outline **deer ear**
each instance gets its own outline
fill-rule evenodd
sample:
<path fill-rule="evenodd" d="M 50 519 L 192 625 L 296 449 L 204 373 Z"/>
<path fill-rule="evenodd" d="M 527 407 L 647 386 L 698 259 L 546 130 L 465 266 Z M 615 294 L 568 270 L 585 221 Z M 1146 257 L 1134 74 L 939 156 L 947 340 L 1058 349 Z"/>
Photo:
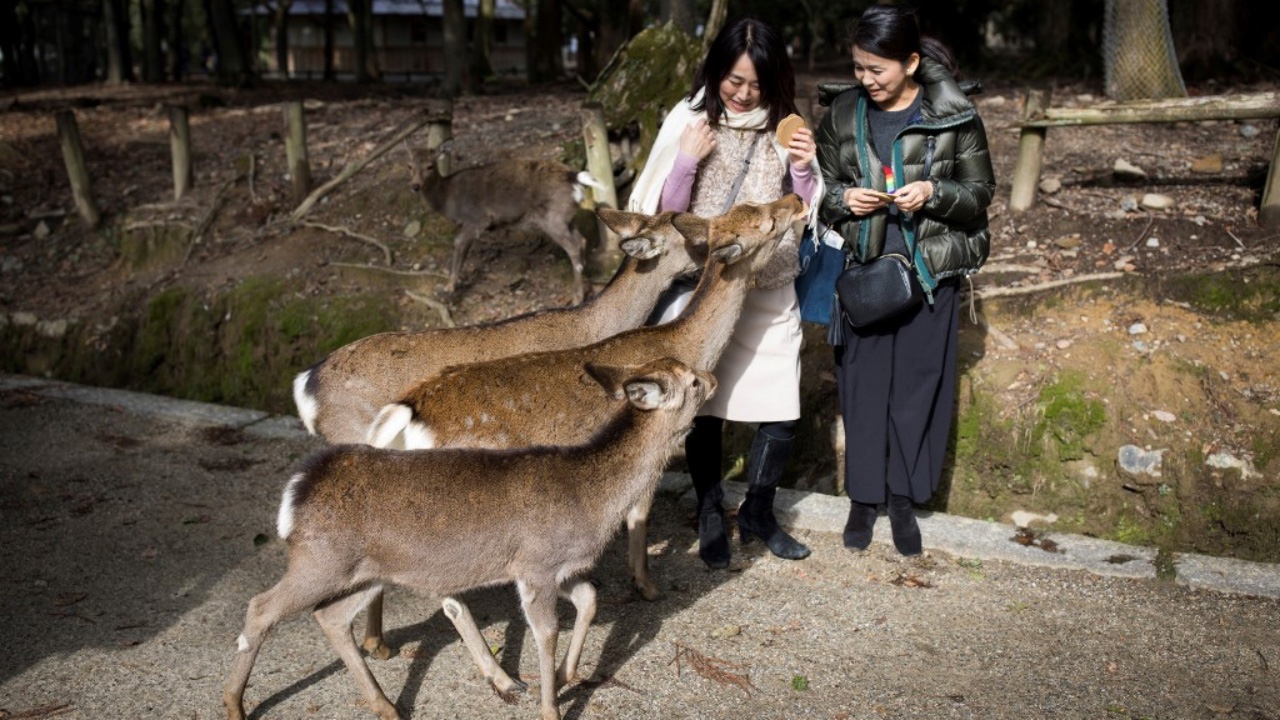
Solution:
<path fill-rule="evenodd" d="M 618 210 L 605 206 L 601 206 L 596 209 L 596 214 L 605 225 L 614 232 L 623 237 L 632 237 L 638 234 L 646 216 L 636 213 Z"/>
<path fill-rule="evenodd" d="M 710 221 L 690 213 L 678 213 L 672 217 L 671 222 L 678 232 L 687 239 L 693 241 L 706 241 L 709 235 Z"/>
<path fill-rule="evenodd" d="M 628 368 L 591 363 L 587 363 L 584 367 L 585 373 L 582 379 L 584 383 L 588 382 L 587 378 L 593 380 L 603 388 L 608 395 L 614 399 L 622 399 L 624 395 L 623 383 L 634 375 Z"/>
<path fill-rule="evenodd" d="M 640 260 L 651 259 L 662 254 L 664 247 L 664 243 L 657 239 L 644 236 L 627 238 L 620 243 L 620 247 L 627 255 Z"/>
<path fill-rule="evenodd" d="M 625 387 L 628 399 L 633 406 L 643 410 L 653 410 L 659 407 L 667 395 L 667 387 L 653 376 L 644 378 L 634 379 L 626 383 Z"/>
<path fill-rule="evenodd" d="M 743 253 L 743 249 L 740 243 L 734 242 L 715 249 L 711 251 L 710 256 L 718 262 L 726 264 L 732 264 L 740 259 Z"/>

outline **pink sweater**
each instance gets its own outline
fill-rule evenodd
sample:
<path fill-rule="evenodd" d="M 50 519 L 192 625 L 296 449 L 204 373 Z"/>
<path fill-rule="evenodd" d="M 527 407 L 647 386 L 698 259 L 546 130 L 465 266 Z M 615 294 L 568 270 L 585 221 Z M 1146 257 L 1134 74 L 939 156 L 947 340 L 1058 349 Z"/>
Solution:
<path fill-rule="evenodd" d="M 699 160 L 680 151 L 675 160 L 672 169 L 664 183 L 659 211 L 669 211 L 686 212 L 690 206 L 692 188 L 696 178 Z M 798 168 L 788 162 L 793 186 L 793 191 L 808 203 L 812 203 L 816 180 L 809 165 Z"/>

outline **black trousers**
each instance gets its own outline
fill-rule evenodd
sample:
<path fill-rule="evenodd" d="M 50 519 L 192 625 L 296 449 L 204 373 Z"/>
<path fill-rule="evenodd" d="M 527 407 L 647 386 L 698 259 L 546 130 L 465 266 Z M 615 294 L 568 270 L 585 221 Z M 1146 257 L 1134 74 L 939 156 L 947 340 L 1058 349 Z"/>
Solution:
<path fill-rule="evenodd" d="M 935 288 L 933 305 L 925 303 L 904 317 L 875 327 L 856 329 L 846 323 L 843 329 L 845 344 L 835 348 L 840 409 L 845 427 L 845 486 L 851 500 L 868 504 L 886 503 L 887 493 L 910 496 L 915 503 L 928 502 L 940 482 L 954 411 L 959 304 L 956 279 L 948 279 Z"/>

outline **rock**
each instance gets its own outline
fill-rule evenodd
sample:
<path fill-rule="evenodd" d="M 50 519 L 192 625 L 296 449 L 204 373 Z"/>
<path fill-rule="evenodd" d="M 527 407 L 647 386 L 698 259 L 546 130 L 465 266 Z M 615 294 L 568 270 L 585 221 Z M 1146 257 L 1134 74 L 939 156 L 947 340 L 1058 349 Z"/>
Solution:
<path fill-rule="evenodd" d="M 1190 170 L 1194 173 L 1209 174 L 1218 174 L 1223 171 L 1224 163 L 1221 155 L 1216 153 L 1197 158 L 1192 162 Z"/>
<path fill-rule="evenodd" d="M 416 238 L 420 233 L 422 226 L 421 222 L 417 220 L 413 220 L 408 223 L 403 230 L 403 234 L 407 237 L 412 238 Z"/>
<path fill-rule="evenodd" d="M 1118 158 L 1113 165 L 1113 174 L 1122 179 L 1145 179 L 1148 177 L 1146 172 L 1142 169 L 1130 163 L 1126 160 L 1122 158 Z"/>
<path fill-rule="evenodd" d="M 1149 237 L 1145 242 L 1145 246 L 1151 248 L 1157 248 L 1160 246 L 1160 242 L 1158 238 L 1154 237 Z"/>
<path fill-rule="evenodd" d="M 42 220 L 33 231 L 33 236 L 38 240 L 45 240 L 52 232 L 47 223 Z"/>
<path fill-rule="evenodd" d="M 1061 180 L 1057 178 L 1044 178 L 1039 184 L 1039 188 L 1040 192 L 1050 195 L 1056 193 L 1061 190 L 1062 186 Z"/>
<path fill-rule="evenodd" d="M 1153 417 L 1162 422 L 1167 423 L 1171 423 L 1176 420 L 1176 416 L 1167 411 L 1161 410 L 1156 410 L 1151 413 Z"/>
<path fill-rule="evenodd" d="M 1139 204 L 1137 199 L 1131 196 L 1127 196 L 1121 200 L 1120 209 L 1125 212 L 1133 212 L 1139 210 Z"/>
<path fill-rule="evenodd" d="M 1125 445 L 1119 448 L 1117 460 L 1119 468 L 1122 472 L 1136 477 L 1146 476 L 1154 478 L 1160 477 L 1162 460 L 1164 449 L 1148 451 L 1133 445 Z"/>
<path fill-rule="evenodd" d="M 1054 240 L 1053 243 L 1058 247 L 1064 249 L 1073 249 L 1078 247 L 1081 243 L 1081 235 L 1078 233 L 1072 233 L 1072 234 L 1060 237 Z"/>
<path fill-rule="evenodd" d="M 12 321 L 15 326 L 34 326 L 38 321 L 37 317 L 32 313 L 28 312 L 17 312 L 12 315 Z"/>
<path fill-rule="evenodd" d="M 60 319 L 55 321 L 41 321 L 37 323 L 36 328 L 37 333 L 44 337 L 52 339 L 59 339 L 65 335 L 68 327 L 68 321 L 64 319 Z"/>
<path fill-rule="evenodd" d="M 1143 322 L 1134 322 L 1128 329 L 1128 333 L 1131 335 L 1138 335 L 1147 333 L 1148 329 Z"/>
<path fill-rule="evenodd" d="M 1248 139 L 1252 139 L 1258 136 L 1260 133 L 1259 129 L 1255 126 L 1250 124 L 1245 124 L 1240 127 L 1239 132 L 1241 136 Z"/>
<path fill-rule="evenodd" d="M 1147 193 L 1142 198 L 1141 203 L 1142 207 L 1154 210 L 1164 210 L 1174 207 L 1175 201 L 1170 197 L 1165 195 L 1154 193 Z"/>
<path fill-rule="evenodd" d="M 1056 347 L 1061 350 L 1068 349 L 1073 343 L 1069 340 L 1064 339 L 1056 342 Z"/>
<path fill-rule="evenodd" d="M 1205 464 L 1211 467 L 1222 469 L 1234 469 L 1239 471 L 1242 479 L 1247 479 L 1254 476 L 1258 476 L 1257 472 L 1249 461 L 1240 459 L 1227 452 L 1223 451 L 1212 454 L 1206 460 Z"/>
<path fill-rule="evenodd" d="M 730 624 L 714 629 L 711 633 L 711 637 L 718 639 L 723 639 L 736 636 L 741 633 L 741 629 L 740 625 Z"/>
<path fill-rule="evenodd" d="M 1136 340 L 1132 344 L 1135 350 L 1141 353 L 1147 353 L 1149 349 L 1146 343 L 1140 340 Z"/>
<path fill-rule="evenodd" d="M 1045 514 L 1023 510 L 1015 510 L 1001 519 L 1021 528 L 1044 528 L 1057 522 L 1058 516 L 1054 513 Z"/>

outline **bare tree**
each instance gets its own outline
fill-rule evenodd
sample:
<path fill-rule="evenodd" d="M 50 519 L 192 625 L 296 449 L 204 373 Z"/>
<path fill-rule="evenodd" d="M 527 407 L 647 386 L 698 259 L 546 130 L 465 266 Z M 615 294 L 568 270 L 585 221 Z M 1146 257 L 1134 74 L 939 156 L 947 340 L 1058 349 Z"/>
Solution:
<path fill-rule="evenodd" d="M 692 36 L 696 34 L 697 18 L 696 0 L 660 0 L 660 16 L 663 21 L 672 24 Z"/>
<path fill-rule="evenodd" d="M 452 98 L 458 95 L 462 88 L 463 72 L 468 60 L 466 37 L 466 23 L 463 0 L 443 0 L 443 46 L 444 76 L 440 91 L 442 97 Z"/>
<path fill-rule="evenodd" d="M 553 80 L 563 74 L 563 65 L 560 53 L 562 44 L 561 15 L 561 0 L 536 0 L 532 49 L 527 72 L 530 82 L 543 82 Z"/>
<path fill-rule="evenodd" d="M 167 77 L 176 82 L 181 81 L 187 69 L 183 60 L 186 54 L 186 45 L 183 34 L 182 23 L 186 0 L 172 0 L 166 24 L 168 52 L 167 59 Z"/>
<path fill-rule="evenodd" d="M 325 13 L 323 21 L 324 27 L 323 70 L 323 80 L 331 82 L 336 81 L 335 58 L 335 32 L 336 14 L 334 6 L 335 0 L 325 0 Z"/>
<path fill-rule="evenodd" d="M 108 84 L 121 84 L 133 80 L 132 63 L 129 41 L 129 21 L 126 3 L 122 0 L 103 0 L 103 11 L 106 42 L 107 69 L 106 78 Z"/>
<path fill-rule="evenodd" d="M 1117 100 L 1150 99 L 1177 97 L 1184 97 L 1186 93 L 1175 54 L 1165 0 L 1107 0 L 1104 30 L 1104 50 L 1107 96 Z"/>
<path fill-rule="evenodd" d="M 494 74 L 491 59 L 492 26 L 496 11 L 496 0 L 479 0 L 474 27 L 473 40 L 470 47 L 467 77 L 469 89 L 473 92 L 478 92 L 486 79 Z"/>
<path fill-rule="evenodd" d="M 274 10 L 274 28 L 276 63 L 278 71 L 282 77 L 287 79 L 290 75 L 289 66 L 289 49 L 288 14 L 292 4 L 292 0 L 277 0 Z"/>
<path fill-rule="evenodd" d="M 166 3 L 162 0 L 141 0 L 140 7 L 143 30 L 143 81 L 148 82 L 159 82 L 165 79 L 163 46 L 162 39 Z"/>

